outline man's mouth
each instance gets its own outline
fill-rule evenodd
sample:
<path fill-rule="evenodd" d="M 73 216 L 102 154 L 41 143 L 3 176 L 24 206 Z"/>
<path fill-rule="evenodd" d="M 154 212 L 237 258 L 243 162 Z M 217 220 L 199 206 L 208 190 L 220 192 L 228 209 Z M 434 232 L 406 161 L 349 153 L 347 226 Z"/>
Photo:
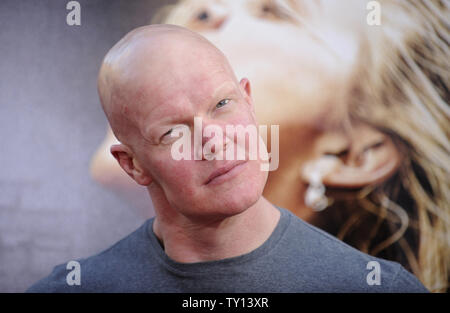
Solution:
<path fill-rule="evenodd" d="M 219 184 L 233 177 L 239 173 L 244 166 L 245 163 L 247 163 L 247 160 L 241 160 L 237 161 L 231 162 L 217 169 L 210 175 L 204 185 L 208 185 Z"/>

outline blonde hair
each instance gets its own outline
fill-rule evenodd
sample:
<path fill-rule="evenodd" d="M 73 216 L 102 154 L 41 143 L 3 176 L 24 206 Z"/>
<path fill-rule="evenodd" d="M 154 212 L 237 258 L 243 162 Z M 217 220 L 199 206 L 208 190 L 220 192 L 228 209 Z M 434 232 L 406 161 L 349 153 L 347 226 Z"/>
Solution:
<path fill-rule="evenodd" d="M 337 197 L 333 207 L 326 210 L 329 218 L 335 218 L 329 225 L 323 223 L 325 229 L 344 241 L 370 254 L 399 262 L 415 274 L 429 290 L 436 292 L 446 291 L 449 286 L 450 250 L 450 162 L 449 151 L 450 114 L 448 85 L 450 72 L 449 55 L 449 2 L 436 0 L 381 0 L 382 16 L 381 25 L 367 28 L 366 40 L 362 42 L 354 83 L 348 95 L 350 120 L 364 122 L 389 135 L 403 154 L 404 160 L 398 172 L 382 185 L 370 186 L 350 195 Z M 152 22 L 164 22 L 189 26 L 191 16 L 199 6 L 198 2 L 180 1 L 176 6 L 163 7 Z M 300 7 L 296 1 L 271 1 L 287 20 L 307 26 L 298 12 Z M 340 226 L 333 230 L 330 225 L 337 225 L 336 220 L 341 220 Z"/>
<path fill-rule="evenodd" d="M 363 191 L 356 204 L 390 220 L 391 224 L 399 220 L 400 226 L 397 230 L 393 230 L 390 237 L 368 252 L 377 254 L 395 243 L 403 250 L 407 265 L 429 290 L 439 292 L 446 291 L 449 286 L 450 248 L 450 144 L 449 140 L 450 126 L 450 115 L 448 86 L 450 71 L 449 27 L 448 18 L 450 14 L 448 2 L 427 0 L 421 1 L 396 1 L 386 0 L 380 1 L 383 9 L 382 26 L 370 33 L 366 45 L 361 51 L 367 54 L 361 58 L 365 65 L 358 76 L 359 82 L 352 95 L 358 95 L 351 104 L 350 113 L 352 119 L 363 121 L 390 135 L 403 153 L 404 160 L 397 174 L 389 181 L 369 192 Z M 408 239 L 404 236 L 409 228 L 418 237 Z M 417 247 L 411 247 L 411 243 L 416 241 Z"/>

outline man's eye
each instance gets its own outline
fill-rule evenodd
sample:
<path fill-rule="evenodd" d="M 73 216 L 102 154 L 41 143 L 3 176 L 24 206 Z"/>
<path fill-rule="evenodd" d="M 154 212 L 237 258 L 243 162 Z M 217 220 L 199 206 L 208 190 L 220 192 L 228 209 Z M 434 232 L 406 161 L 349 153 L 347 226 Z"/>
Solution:
<path fill-rule="evenodd" d="M 172 128 L 166 132 L 161 136 L 160 141 L 163 144 L 167 144 L 171 143 L 174 139 L 171 135 L 174 129 L 175 128 Z"/>
<path fill-rule="evenodd" d="M 181 136 L 184 136 L 189 130 L 189 128 L 185 125 L 180 124 L 174 126 L 166 132 L 160 137 L 160 142 L 164 144 L 168 144 L 172 142 Z"/>
<path fill-rule="evenodd" d="M 165 133 L 164 133 L 162 137 L 164 137 L 168 135 L 170 135 L 173 130 L 173 128 L 171 129 Z"/>
<path fill-rule="evenodd" d="M 222 100 L 216 104 L 216 108 L 220 108 L 226 105 L 231 100 L 227 99 L 224 99 Z"/>

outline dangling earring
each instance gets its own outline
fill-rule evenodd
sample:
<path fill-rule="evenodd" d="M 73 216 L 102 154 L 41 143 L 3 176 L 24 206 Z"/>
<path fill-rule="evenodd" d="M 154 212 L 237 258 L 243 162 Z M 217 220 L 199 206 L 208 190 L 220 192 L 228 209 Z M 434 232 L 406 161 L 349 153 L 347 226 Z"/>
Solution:
<path fill-rule="evenodd" d="M 327 197 L 325 195 L 325 187 L 321 181 L 314 183 L 310 183 L 306 192 L 305 197 L 305 204 L 309 207 L 311 207 L 314 211 L 318 212 L 323 210 L 329 205 L 329 201 Z"/>
<path fill-rule="evenodd" d="M 338 160 L 335 156 L 323 156 L 318 160 L 306 165 L 303 170 L 303 175 L 307 180 L 309 184 L 305 196 L 305 204 L 309 207 L 313 209 L 314 211 L 319 212 L 327 208 L 331 203 L 330 199 L 328 199 L 325 195 L 326 188 L 322 182 L 323 177 L 327 175 L 334 169 L 337 164 Z"/>

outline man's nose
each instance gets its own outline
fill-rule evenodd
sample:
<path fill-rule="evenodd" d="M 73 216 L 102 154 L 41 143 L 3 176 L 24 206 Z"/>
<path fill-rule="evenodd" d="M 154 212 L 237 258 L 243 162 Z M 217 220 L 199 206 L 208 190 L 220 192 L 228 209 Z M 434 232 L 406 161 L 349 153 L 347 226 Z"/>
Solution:
<path fill-rule="evenodd" d="M 209 123 L 204 123 L 202 131 L 202 140 L 201 151 L 198 151 L 198 155 L 202 155 L 201 160 L 206 160 L 205 153 L 217 154 L 223 152 L 223 158 L 225 158 L 225 154 L 227 146 L 231 141 L 231 140 L 227 138 L 226 134 L 226 130 L 224 125 L 215 124 Z M 210 129 L 214 129 L 214 132 L 205 131 L 206 127 L 213 125 L 215 127 Z M 206 149 L 205 146 L 208 142 L 209 144 Z"/>

